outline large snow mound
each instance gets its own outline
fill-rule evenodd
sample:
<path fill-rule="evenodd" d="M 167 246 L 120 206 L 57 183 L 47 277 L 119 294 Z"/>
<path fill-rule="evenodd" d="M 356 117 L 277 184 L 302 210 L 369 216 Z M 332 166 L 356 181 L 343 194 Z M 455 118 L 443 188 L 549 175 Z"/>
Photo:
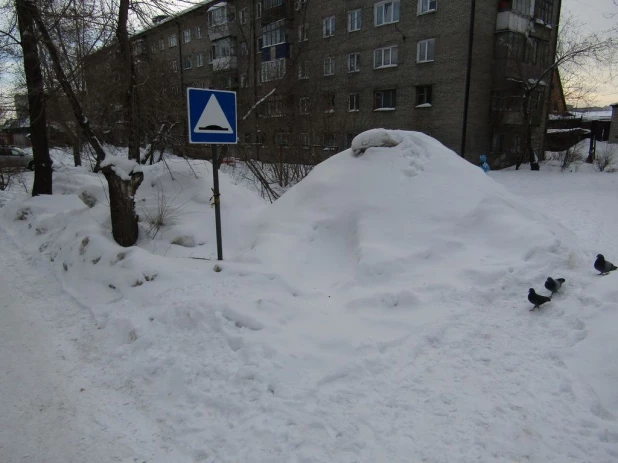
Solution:
<path fill-rule="evenodd" d="M 300 284 L 308 280 L 326 287 L 344 288 L 354 283 L 400 281 L 409 287 L 411 282 L 484 285 L 517 267 L 532 265 L 540 271 L 550 256 L 558 256 L 565 268 L 575 266 L 579 255 L 571 233 L 516 198 L 477 167 L 465 161 L 431 137 L 421 133 L 376 129 L 359 135 L 354 140 L 351 148 L 318 165 L 309 175 L 262 214 L 255 239 L 242 258 L 274 265 Z"/>

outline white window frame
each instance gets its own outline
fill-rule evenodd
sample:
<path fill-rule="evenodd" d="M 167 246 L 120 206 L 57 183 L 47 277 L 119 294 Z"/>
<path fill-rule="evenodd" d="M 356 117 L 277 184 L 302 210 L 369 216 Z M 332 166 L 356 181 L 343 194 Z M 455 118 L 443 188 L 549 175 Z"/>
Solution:
<path fill-rule="evenodd" d="M 159 41 L 159 50 L 165 50 L 165 42 L 164 38 L 160 38 Z"/>
<path fill-rule="evenodd" d="M 196 68 L 198 67 L 202 67 L 204 63 L 203 62 L 203 53 L 199 52 L 201 53 L 196 54 Z"/>
<path fill-rule="evenodd" d="M 168 47 L 171 48 L 176 47 L 177 45 L 177 38 L 176 34 L 170 34 L 168 37 Z"/>
<path fill-rule="evenodd" d="M 348 12 L 348 32 L 353 32 L 362 30 L 362 9 L 358 9 L 350 10 Z"/>
<path fill-rule="evenodd" d="M 356 112 L 360 111 L 360 95 L 357 91 L 356 93 L 350 93 L 348 96 L 348 112 Z"/>
<path fill-rule="evenodd" d="M 335 58 L 333 57 L 325 57 L 323 61 L 323 75 L 326 76 L 331 76 L 335 74 Z"/>
<path fill-rule="evenodd" d="M 240 76 L 240 87 L 243 88 L 247 88 L 248 86 L 248 77 L 246 73 L 242 73 Z"/>
<path fill-rule="evenodd" d="M 323 19 L 323 38 L 326 38 L 331 37 L 335 35 L 336 23 L 336 17 L 334 14 Z"/>
<path fill-rule="evenodd" d="M 192 60 L 191 56 L 185 56 L 183 59 L 183 69 L 186 70 L 192 69 Z"/>
<path fill-rule="evenodd" d="M 263 83 L 283 78 L 285 74 L 285 58 L 282 58 L 264 62 L 261 63 L 260 82 Z"/>
<path fill-rule="evenodd" d="M 285 35 L 285 21 L 286 20 L 283 19 L 267 24 L 262 27 L 262 48 L 267 47 L 274 46 L 280 44 L 285 43 L 286 40 Z"/>
<path fill-rule="evenodd" d="M 189 28 L 190 29 L 185 29 L 183 32 L 183 43 L 187 43 L 191 42 L 191 29 Z"/>
<path fill-rule="evenodd" d="M 153 42 L 151 45 L 151 51 L 152 53 L 156 53 L 157 51 L 157 46 L 156 42 Z"/>
<path fill-rule="evenodd" d="M 177 72 L 179 71 L 178 60 L 173 60 L 169 63 L 171 64 L 172 71 L 176 73 Z"/>
<path fill-rule="evenodd" d="M 398 66 L 398 46 L 396 45 L 380 48 L 374 50 L 374 69 L 378 69 L 396 67 Z"/>
<path fill-rule="evenodd" d="M 421 63 L 432 62 L 435 60 L 435 38 L 419 41 L 417 44 L 417 63 Z M 431 51 L 431 56 L 429 55 Z"/>
<path fill-rule="evenodd" d="M 310 138 L 309 133 L 303 132 L 298 134 L 299 143 L 303 148 L 304 149 L 308 149 L 310 146 Z"/>
<path fill-rule="evenodd" d="M 262 3 L 258 1 L 257 3 L 256 1 L 256 18 L 258 18 L 258 19 L 262 17 Z"/>
<path fill-rule="evenodd" d="M 360 72 L 360 52 L 349 53 L 348 56 L 347 65 L 348 73 L 353 73 Z"/>
<path fill-rule="evenodd" d="M 420 15 L 430 13 L 437 11 L 437 0 L 418 0 L 418 15 Z"/>
<path fill-rule="evenodd" d="M 400 0 L 390 0 L 386 1 L 378 2 L 374 4 L 374 24 L 376 27 L 388 24 L 391 24 L 399 22 L 400 14 Z M 386 17 L 388 12 L 390 12 L 390 19 Z M 379 22 L 380 15 L 382 19 L 382 22 Z M 395 12 L 397 13 L 395 19 Z M 386 10 L 390 7 L 389 11 Z"/>
<path fill-rule="evenodd" d="M 196 39 L 201 39 L 202 37 L 202 35 L 201 26 L 197 26 L 196 25 L 195 30 Z"/>

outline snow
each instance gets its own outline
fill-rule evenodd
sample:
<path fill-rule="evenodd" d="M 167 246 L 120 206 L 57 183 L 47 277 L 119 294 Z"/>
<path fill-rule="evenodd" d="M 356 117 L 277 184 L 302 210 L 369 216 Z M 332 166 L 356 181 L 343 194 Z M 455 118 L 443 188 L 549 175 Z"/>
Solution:
<path fill-rule="evenodd" d="M 2 349 L 11 353 L 0 367 L 0 429 L 11 429 L 0 435 L 0 452 L 7 461 L 104 461 L 193 462 L 514 462 L 612 463 L 618 460 L 617 342 L 612 332 L 618 311 L 615 273 L 600 278 L 591 266 L 597 253 L 618 262 L 616 193 L 618 176 L 582 168 L 572 174 L 544 164 L 541 171 L 493 171 L 486 175 L 426 134 L 378 129 L 356 136 L 351 147 L 315 167 L 307 177 L 270 206 L 221 172 L 224 262 L 215 262 L 214 211 L 209 205 L 212 172 L 208 163 L 168 158 L 173 180 L 164 165 L 147 166 L 135 199 L 142 219 L 166 199 L 179 209 L 153 238 L 142 221 L 138 245 L 125 249 L 112 242 L 103 177 L 57 162 L 53 197 L 26 198 L 26 191 L 0 192 L 0 259 L 12 275 L 2 282 Z M 541 311 L 531 312 L 526 297 L 529 286 L 543 294 L 546 276 L 567 278 L 564 288 Z"/>
<path fill-rule="evenodd" d="M 590 130 L 586 129 L 578 128 L 570 128 L 568 129 L 549 129 L 548 128 L 547 133 L 562 133 L 573 132 L 590 133 Z"/>
<path fill-rule="evenodd" d="M 128 181 L 131 179 L 130 173 L 141 172 L 141 165 L 136 162 L 136 161 L 126 158 L 119 157 L 111 154 L 106 154 L 105 159 L 100 163 L 101 168 L 110 167 L 115 173 L 119 177 L 123 180 Z"/>

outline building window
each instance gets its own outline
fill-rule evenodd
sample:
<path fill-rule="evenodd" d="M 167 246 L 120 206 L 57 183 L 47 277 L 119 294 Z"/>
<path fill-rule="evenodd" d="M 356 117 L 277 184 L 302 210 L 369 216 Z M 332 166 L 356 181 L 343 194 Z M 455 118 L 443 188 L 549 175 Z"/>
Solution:
<path fill-rule="evenodd" d="M 213 50 L 212 47 L 208 54 L 208 63 L 211 64 L 212 64 L 213 60 Z"/>
<path fill-rule="evenodd" d="M 394 23 L 399 21 L 399 0 L 394 1 L 388 1 L 376 3 L 374 6 L 374 16 L 375 26 L 380 26 L 386 24 Z"/>
<path fill-rule="evenodd" d="M 309 61 L 304 61 L 300 63 L 299 68 L 299 79 L 308 79 L 309 77 L 308 71 L 309 67 Z"/>
<path fill-rule="evenodd" d="M 553 24 L 553 0 L 541 0 L 537 2 L 537 17 L 545 23 L 548 24 Z"/>
<path fill-rule="evenodd" d="M 280 145 L 287 145 L 288 143 L 288 134 L 286 133 L 280 132 L 276 132 L 274 138 L 275 144 Z"/>
<path fill-rule="evenodd" d="M 201 39 L 202 37 L 201 27 L 200 26 L 196 26 L 195 29 L 195 35 L 197 39 Z"/>
<path fill-rule="evenodd" d="M 299 100 L 299 110 L 300 114 L 309 114 L 309 108 L 310 98 L 308 97 L 301 97 Z"/>
<path fill-rule="evenodd" d="M 504 150 L 504 134 L 500 133 L 494 133 L 492 139 L 492 152 L 502 153 Z"/>
<path fill-rule="evenodd" d="M 352 112 L 359 111 L 360 101 L 360 94 L 358 93 L 350 93 L 348 99 L 348 111 Z"/>
<path fill-rule="evenodd" d="M 285 20 L 280 20 L 275 22 L 268 24 L 262 28 L 262 38 L 263 40 L 262 47 L 274 46 L 285 42 Z"/>
<path fill-rule="evenodd" d="M 185 57 L 183 61 L 184 63 L 184 69 L 187 70 L 192 68 L 192 58 L 190 57 Z"/>
<path fill-rule="evenodd" d="M 309 133 L 299 133 L 298 140 L 299 138 L 299 145 L 300 145 L 305 149 L 307 149 L 308 148 L 310 144 L 310 140 Z"/>
<path fill-rule="evenodd" d="M 348 11 L 348 32 L 358 31 L 361 30 L 362 24 L 362 9 L 357 9 Z"/>
<path fill-rule="evenodd" d="M 281 79 L 285 74 L 285 58 L 278 59 L 264 62 L 261 63 L 261 83 L 272 81 L 277 79 Z"/>
<path fill-rule="evenodd" d="M 216 26 L 224 24 L 228 22 L 227 13 L 227 6 L 221 6 L 219 7 L 213 7 L 213 9 L 208 12 L 208 23 L 210 27 Z"/>
<path fill-rule="evenodd" d="M 298 41 L 300 42 L 309 40 L 308 39 L 308 24 L 302 24 L 298 26 Z"/>
<path fill-rule="evenodd" d="M 421 63 L 434 61 L 435 39 L 429 39 L 418 42 L 417 47 L 417 63 Z"/>
<path fill-rule="evenodd" d="M 348 56 L 348 71 L 349 73 L 358 72 L 360 71 L 360 54 L 361 53 L 358 52 L 354 53 L 350 53 Z"/>
<path fill-rule="evenodd" d="M 157 49 L 157 45 L 154 41 L 151 45 L 151 51 L 152 53 L 156 53 Z"/>
<path fill-rule="evenodd" d="M 159 39 L 159 48 L 160 50 L 164 50 L 165 48 L 165 43 L 163 38 Z"/>
<path fill-rule="evenodd" d="M 211 49 L 212 53 L 212 58 L 215 59 L 223 58 L 227 58 L 231 56 L 235 56 L 235 50 L 233 47 L 233 42 L 229 37 L 224 39 L 213 42 Z"/>
<path fill-rule="evenodd" d="M 336 74 L 335 73 L 335 61 L 334 57 L 325 57 L 324 60 L 324 76 L 328 76 Z"/>
<path fill-rule="evenodd" d="M 374 50 L 374 69 L 397 66 L 398 62 L 398 46 L 392 46 Z"/>
<path fill-rule="evenodd" d="M 334 15 L 323 19 L 323 37 L 325 38 L 329 37 L 334 36 L 335 32 L 335 17 Z"/>
<path fill-rule="evenodd" d="M 248 15 L 248 8 L 242 8 L 239 12 L 239 20 L 240 24 L 244 24 L 243 25 L 247 23 Z"/>
<path fill-rule="evenodd" d="M 415 86 L 416 94 L 416 107 L 430 107 L 432 103 L 432 86 L 428 85 L 422 86 Z"/>
<path fill-rule="evenodd" d="M 323 98 L 324 112 L 330 113 L 334 112 L 335 108 L 335 94 L 333 93 L 327 93 L 323 95 Z"/>
<path fill-rule="evenodd" d="M 198 53 L 196 56 L 196 67 L 202 67 L 203 65 L 203 53 Z"/>
<path fill-rule="evenodd" d="M 248 50 L 247 43 L 245 42 L 241 42 L 240 50 L 242 56 L 247 56 L 248 54 Z"/>
<path fill-rule="evenodd" d="M 178 61 L 176 60 L 174 60 L 170 62 L 171 67 L 173 72 L 178 72 Z"/>
<path fill-rule="evenodd" d="M 261 113 L 259 114 L 263 117 L 279 117 L 283 116 L 283 106 L 284 100 L 282 96 L 276 95 L 271 95 L 263 104 L 259 106 Z"/>
<path fill-rule="evenodd" d="M 247 75 L 248 74 L 244 73 L 240 75 L 240 87 L 243 88 L 247 88 L 248 86 L 248 80 Z"/>
<path fill-rule="evenodd" d="M 264 10 L 266 10 L 282 5 L 282 0 L 264 0 Z"/>
<path fill-rule="evenodd" d="M 187 29 L 183 31 L 183 43 L 189 43 L 191 40 L 191 30 L 189 29 Z"/>
<path fill-rule="evenodd" d="M 173 35 L 169 35 L 168 40 L 168 44 L 169 48 L 176 47 L 177 45 L 177 38 L 176 34 L 171 34 Z"/>
<path fill-rule="evenodd" d="M 323 134 L 323 146 L 324 150 L 332 151 L 336 150 L 337 147 L 336 142 L 336 137 L 335 133 L 328 132 Z"/>
<path fill-rule="evenodd" d="M 374 110 L 392 110 L 396 108 L 396 89 L 390 89 L 388 90 L 382 90 L 374 92 Z"/>
<path fill-rule="evenodd" d="M 261 2 L 257 2 L 256 5 L 256 18 L 261 18 L 262 14 L 262 4 Z"/>
<path fill-rule="evenodd" d="M 430 12 L 436 11 L 437 7 L 437 0 L 419 0 L 418 6 L 418 10 L 419 14 L 422 14 Z"/>

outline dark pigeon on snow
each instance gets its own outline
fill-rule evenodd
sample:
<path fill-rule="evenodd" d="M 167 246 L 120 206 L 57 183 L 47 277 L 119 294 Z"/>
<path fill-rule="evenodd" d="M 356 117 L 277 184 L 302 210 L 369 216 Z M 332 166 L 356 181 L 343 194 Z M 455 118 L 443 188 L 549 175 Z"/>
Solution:
<path fill-rule="evenodd" d="M 564 278 L 560 278 L 554 279 L 550 277 L 548 277 L 544 285 L 546 289 L 550 291 L 552 295 L 558 291 L 559 291 L 562 285 L 564 284 L 565 280 Z"/>
<path fill-rule="evenodd" d="M 599 254 L 594 264 L 594 268 L 598 271 L 599 271 L 601 275 L 605 275 L 609 273 L 611 271 L 618 269 L 615 265 L 610 262 L 605 260 L 604 256 L 601 254 Z"/>
<path fill-rule="evenodd" d="M 551 297 L 541 295 L 537 294 L 533 288 L 529 289 L 528 299 L 530 303 L 534 304 L 534 308 L 530 309 L 532 311 L 537 308 L 538 308 L 543 304 L 547 302 L 551 301 Z"/>

